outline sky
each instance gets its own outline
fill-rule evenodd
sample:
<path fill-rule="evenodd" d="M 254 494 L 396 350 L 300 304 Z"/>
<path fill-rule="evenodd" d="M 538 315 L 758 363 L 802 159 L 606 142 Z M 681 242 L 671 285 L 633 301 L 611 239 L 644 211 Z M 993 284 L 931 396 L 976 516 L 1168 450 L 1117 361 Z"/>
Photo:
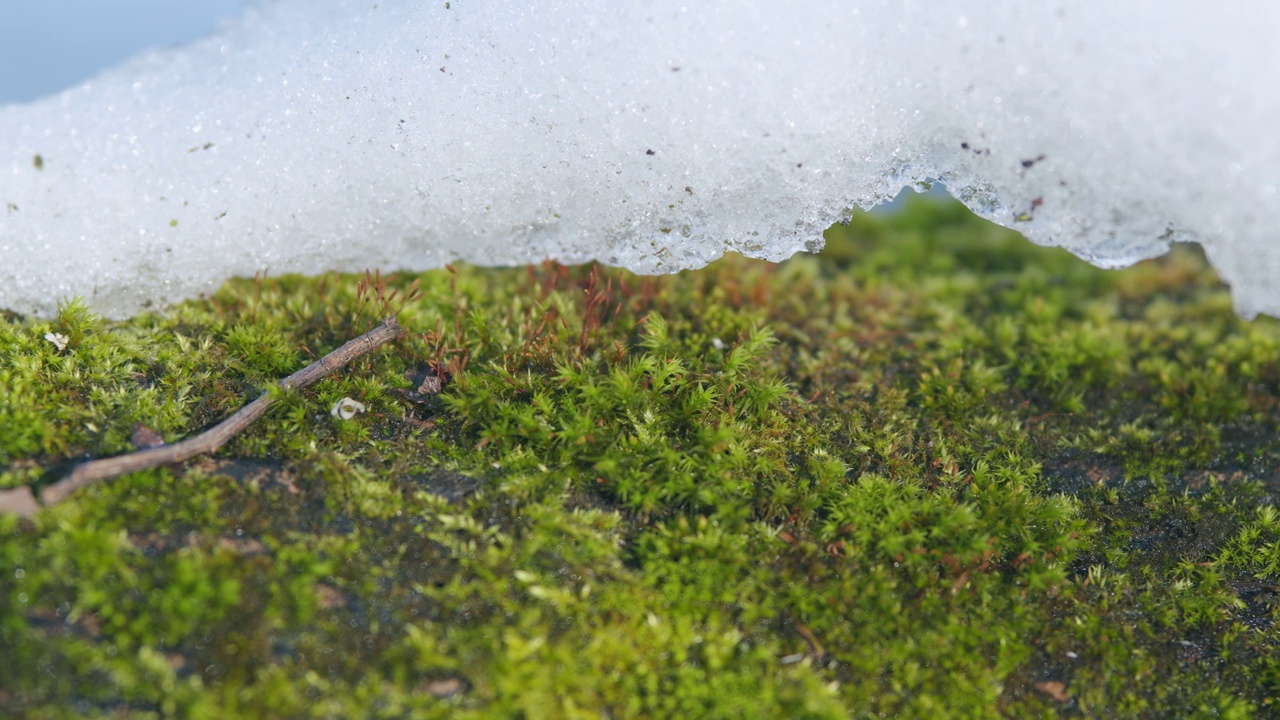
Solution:
<path fill-rule="evenodd" d="M 234 17 L 243 11 L 244 0 L 0 0 L 0 104 L 27 102 L 75 86 L 100 72 L 149 48 L 181 45 L 211 33 L 222 20 Z"/>

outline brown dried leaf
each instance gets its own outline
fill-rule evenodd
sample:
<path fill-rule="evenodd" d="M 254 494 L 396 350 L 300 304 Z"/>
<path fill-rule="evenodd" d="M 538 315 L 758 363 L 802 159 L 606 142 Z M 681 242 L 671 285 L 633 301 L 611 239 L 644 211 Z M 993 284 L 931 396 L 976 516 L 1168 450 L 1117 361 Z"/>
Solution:
<path fill-rule="evenodd" d="M 343 608 L 347 606 L 347 601 L 345 596 L 342 591 L 332 586 L 318 582 L 315 586 L 319 606 L 324 609 L 328 609 Z"/>
<path fill-rule="evenodd" d="M 1070 701 L 1072 696 L 1066 691 L 1067 685 L 1060 681 L 1043 681 L 1035 684 L 1034 687 L 1039 691 L 1049 696 L 1056 701 L 1060 703 L 1065 703 Z"/>
<path fill-rule="evenodd" d="M 156 431 L 141 423 L 134 423 L 132 430 L 131 441 L 137 450 L 144 450 L 160 446 L 166 444 L 162 436 Z"/>
<path fill-rule="evenodd" d="M 266 552 L 266 548 L 259 540 L 251 538 L 234 538 L 225 536 L 217 539 L 216 543 L 219 548 L 244 556 L 249 556 L 261 554 Z"/>
<path fill-rule="evenodd" d="M 440 393 L 443 388 L 443 380 L 439 375 L 432 374 L 425 377 L 418 388 L 417 392 L 424 395 L 432 395 Z"/>
<path fill-rule="evenodd" d="M 461 694 L 466 691 L 465 683 L 460 678 L 446 678 L 444 679 L 430 681 L 426 686 L 426 690 L 435 697 L 441 699 L 453 697 Z"/>

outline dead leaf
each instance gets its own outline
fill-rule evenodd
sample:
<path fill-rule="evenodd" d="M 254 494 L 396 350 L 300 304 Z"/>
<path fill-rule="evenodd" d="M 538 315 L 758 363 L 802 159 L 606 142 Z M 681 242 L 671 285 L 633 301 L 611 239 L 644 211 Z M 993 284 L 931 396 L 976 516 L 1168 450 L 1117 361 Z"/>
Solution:
<path fill-rule="evenodd" d="M 132 428 L 131 443 L 139 450 L 143 450 L 161 446 L 166 444 L 162 436 L 156 431 L 141 423 L 135 423 Z"/>
<path fill-rule="evenodd" d="M 217 539 L 216 544 L 220 548 L 242 556 L 249 556 L 261 554 L 266 552 L 266 548 L 259 540 L 251 538 L 234 538 L 225 536 Z"/>
<path fill-rule="evenodd" d="M 460 678 L 447 678 L 428 682 L 426 686 L 427 692 L 437 698 L 443 699 L 453 697 L 461 694 L 466 691 L 465 683 Z"/>
<path fill-rule="evenodd" d="M 440 393 L 443 388 L 443 379 L 437 375 L 432 375 L 426 376 L 418 388 L 417 392 L 423 395 L 432 395 Z"/>
<path fill-rule="evenodd" d="M 343 608 L 347 606 L 347 601 L 342 591 L 332 586 L 318 582 L 315 586 L 319 606 L 324 609 Z"/>
<path fill-rule="evenodd" d="M 445 371 L 429 367 L 406 371 L 405 378 L 417 387 L 412 391 L 402 391 L 403 395 L 411 402 L 420 404 L 425 402 L 442 391 L 446 383 L 447 375 Z"/>
<path fill-rule="evenodd" d="M 1049 696 L 1056 701 L 1060 703 L 1064 703 L 1068 702 L 1072 699 L 1066 689 L 1066 684 L 1060 681 L 1043 681 L 1035 684 L 1034 687 L 1039 691 Z"/>

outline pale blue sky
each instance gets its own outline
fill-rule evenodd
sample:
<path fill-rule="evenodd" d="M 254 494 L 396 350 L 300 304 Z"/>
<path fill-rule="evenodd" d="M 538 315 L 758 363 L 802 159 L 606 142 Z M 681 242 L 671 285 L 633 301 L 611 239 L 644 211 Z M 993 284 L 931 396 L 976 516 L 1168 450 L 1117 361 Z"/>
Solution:
<path fill-rule="evenodd" d="M 244 0 L 0 0 L 0 103 L 25 102 L 71 87 L 148 48 L 180 45 L 210 33 L 217 27 L 220 20 L 238 15 L 243 10 Z"/>

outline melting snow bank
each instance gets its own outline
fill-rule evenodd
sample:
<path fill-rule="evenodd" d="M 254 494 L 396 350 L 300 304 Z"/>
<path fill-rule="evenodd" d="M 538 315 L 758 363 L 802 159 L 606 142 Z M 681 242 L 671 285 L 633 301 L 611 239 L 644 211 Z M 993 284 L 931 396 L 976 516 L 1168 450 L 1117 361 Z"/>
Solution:
<path fill-rule="evenodd" d="M 77 89 L 28 105 L 0 107 L 0 305 L 21 312 L 48 313 L 73 293 L 112 317 L 209 291 L 234 274 L 435 267 L 454 259 L 484 264 L 599 260 L 650 274 L 700 266 L 730 250 L 776 260 L 821 246 L 821 231 L 853 206 L 871 207 L 907 186 L 937 178 L 978 214 L 1107 267 L 1161 254 L 1171 240 L 1199 241 L 1232 288 L 1239 313 L 1280 315 L 1280 138 L 1275 130 L 1280 112 L 1280 3 L 1151 0 L 1131 3 L 908 2 L 608 2 L 278 0 L 189 48 L 141 57 Z"/>

